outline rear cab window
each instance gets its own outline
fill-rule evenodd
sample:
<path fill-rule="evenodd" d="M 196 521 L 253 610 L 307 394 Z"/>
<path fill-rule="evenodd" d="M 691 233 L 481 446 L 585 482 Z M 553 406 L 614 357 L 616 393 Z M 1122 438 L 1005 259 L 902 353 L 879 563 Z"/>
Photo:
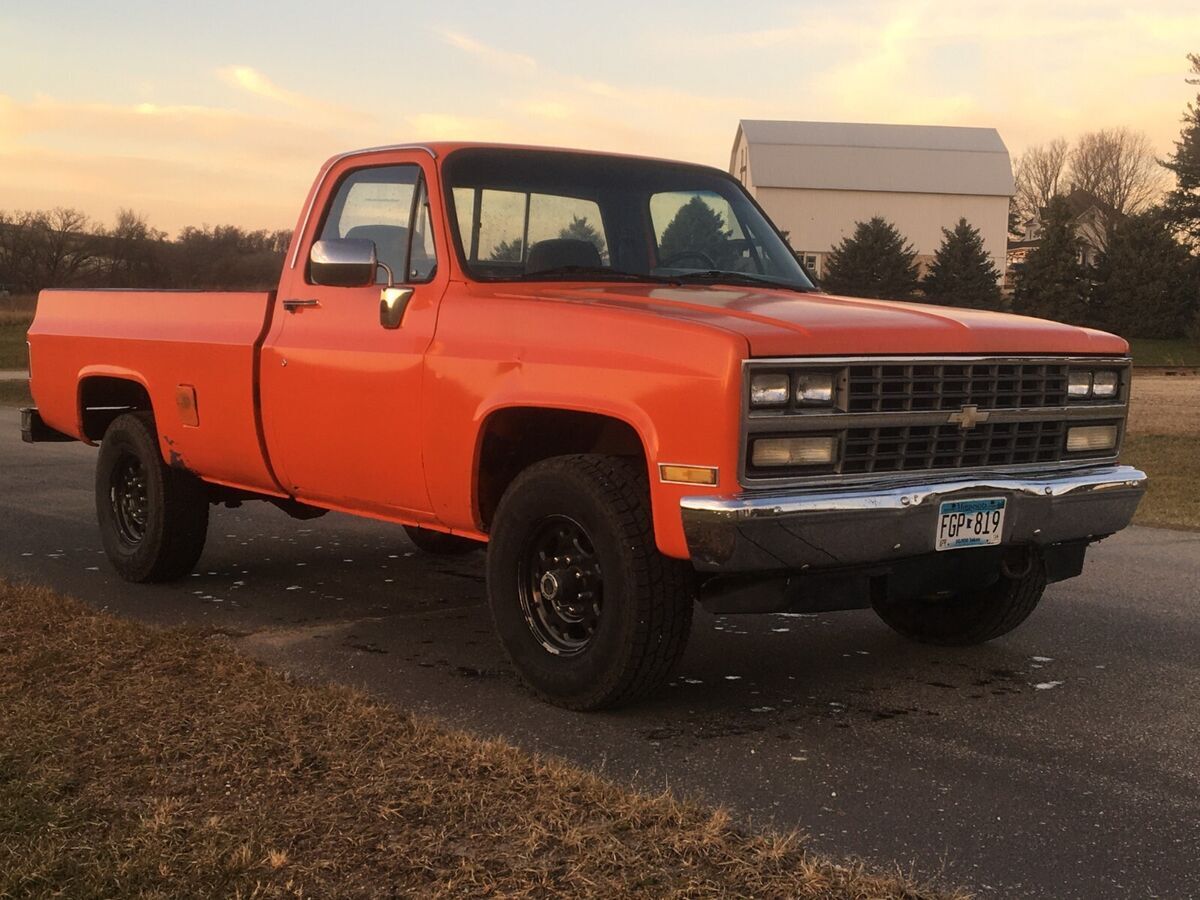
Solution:
<path fill-rule="evenodd" d="M 530 248 L 547 241 L 582 241 L 595 248 L 597 265 L 603 265 L 608 259 L 608 245 L 599 206 L 594 200 L 564 195 L 491 189 L 454 188 L 453 193 L 456 224 L 467 259 L 478 270 L 502 275 L 524 272 L 528 262 Z"/>

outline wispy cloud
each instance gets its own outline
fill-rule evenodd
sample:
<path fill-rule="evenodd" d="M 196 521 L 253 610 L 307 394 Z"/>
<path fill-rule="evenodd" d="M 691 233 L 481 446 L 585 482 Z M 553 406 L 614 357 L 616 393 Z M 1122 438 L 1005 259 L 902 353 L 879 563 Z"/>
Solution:
<path fill-rule="evenodd" d="M 462 32 L 449 29 L 441 29 L 439 32 L 443 40 L 449 45 L 472 56 L 491 67 L 512 73 L 533 74 L 538 68 L 538 62 L 531 56 L 490 46 Z"/>
<path fill-rule="evenodd" d="M 309 116 L 316 115 L 338 120 L 356 120 L 362 123 L 371 122 L 375 117 L 369 112 L 347 107 L 280 86 L 265 74 L 253 67 L 241 65 L 232 65 L 217 69 L 216 74 L 222 81 L 242 92 L 271 102 Z"/>
<path fill-rule="evenodd" d="M 251 94 L 296 108 L 301 109 L 312 105 L 312 101 L 302 94 L 279 87 L 264 74 L 249 66 L 231 65 L 217 70 L 217 75 L 227 83 Z"/>

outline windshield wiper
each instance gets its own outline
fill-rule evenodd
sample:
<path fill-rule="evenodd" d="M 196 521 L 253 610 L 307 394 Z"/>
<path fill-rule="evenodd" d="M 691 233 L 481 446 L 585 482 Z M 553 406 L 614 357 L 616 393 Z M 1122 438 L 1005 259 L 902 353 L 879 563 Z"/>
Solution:
<path fill-rule="evenodd" d="M 545 279 L 550 280 L 579 277 L 585 280 L 591 279 L 633 281 L 668 284 L 678 284 L 678 279 L 625 271 L 599 266 L 565 265 L 523 274 L 518 276 L 519 280 L 536 280 Z"/>
<path fill-rule="evenodd" d="M 683 284 L 694 283 L 724 283 L 774 287 L 799 292 L 810 292 L 815 289 L 749 273 L 713 269 L 682 272 L 671 276 L 672 281 Z"/>

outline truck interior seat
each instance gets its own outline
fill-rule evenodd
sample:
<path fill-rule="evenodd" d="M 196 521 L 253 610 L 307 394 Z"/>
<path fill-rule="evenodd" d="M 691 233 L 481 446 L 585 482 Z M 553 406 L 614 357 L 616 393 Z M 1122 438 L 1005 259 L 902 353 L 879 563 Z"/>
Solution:
<path fill-rule="evenodd" d="M 602 262 L 599 252 L 591 242 L 578 239 L 559 238 L 540 241 L 531 245 L 526 264 L 526 273 L 532 273 L 557 269 L 565 266 L 600 267 Z"/>
<path fill-rule="evenodd" d="M 389 267 L 398 283 L 403 283 L 406 279 L 404 263 L 408 239 L 408 228 L 401 226 L 376 224 L 372 225 L 360 225 L 350 228 L 344 236 L 348 239 L 366 239 L 374 242 L 378 261 Z M 387 277 L 380 271 L 379 276 L 380 280 Z"/>

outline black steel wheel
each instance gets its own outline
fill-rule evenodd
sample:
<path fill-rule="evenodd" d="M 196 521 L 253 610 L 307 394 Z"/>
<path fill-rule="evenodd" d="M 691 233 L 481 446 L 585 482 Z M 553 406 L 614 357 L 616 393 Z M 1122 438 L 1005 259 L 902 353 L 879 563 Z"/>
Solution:
<path fill-rule="evenodd" d="M 125 544 L 133 546 L 141 543 L 145 536 L 148 517 L 148 503 L 145 471 L 138 457 L 132 453 L 122 452 L 110 475 L 109 498 L 118 535 Z"/>
<path fill-rule="evenodd" d="M 504 494 L 491 525 L 488 549 L 488 595 L 496 630 L 517 671 L 531 689 L 548 702 L 576 710 L 593 710 L 627 704 L 660 688 L 683 653 L 690 630 L 695 593 L 695 575 L 689 562 L 661 555 L 655 543 L 646 468 L 642 460 L 594 455 L 560 456 L 534 464 L 517 476 Z"/>
<path fill-rule="evenodd" d="M 120 415 L 107 428 L 101 444 L 96 473 L 96 507 L 103 545 L 109 559 L 122 578 L 134 582 L 152 582 L 173 580 L 189 573 L 203 552 L 208 524 L 209 502 L 204 483 L 187 471 L 170 467 L 163 460 L 153 418 L 147 411 Z"/>
<path fill-rule="evenodd" d="M 537 523 L 530 534 L 518 563 L 517 586 L 523 613 L 531 631 L 548 653 L 570 656 L 584 651 L 598 628 L 603 600 L 603 575 L 591 538 L 584 527 L 568 516 L 552 515 Z"/>

